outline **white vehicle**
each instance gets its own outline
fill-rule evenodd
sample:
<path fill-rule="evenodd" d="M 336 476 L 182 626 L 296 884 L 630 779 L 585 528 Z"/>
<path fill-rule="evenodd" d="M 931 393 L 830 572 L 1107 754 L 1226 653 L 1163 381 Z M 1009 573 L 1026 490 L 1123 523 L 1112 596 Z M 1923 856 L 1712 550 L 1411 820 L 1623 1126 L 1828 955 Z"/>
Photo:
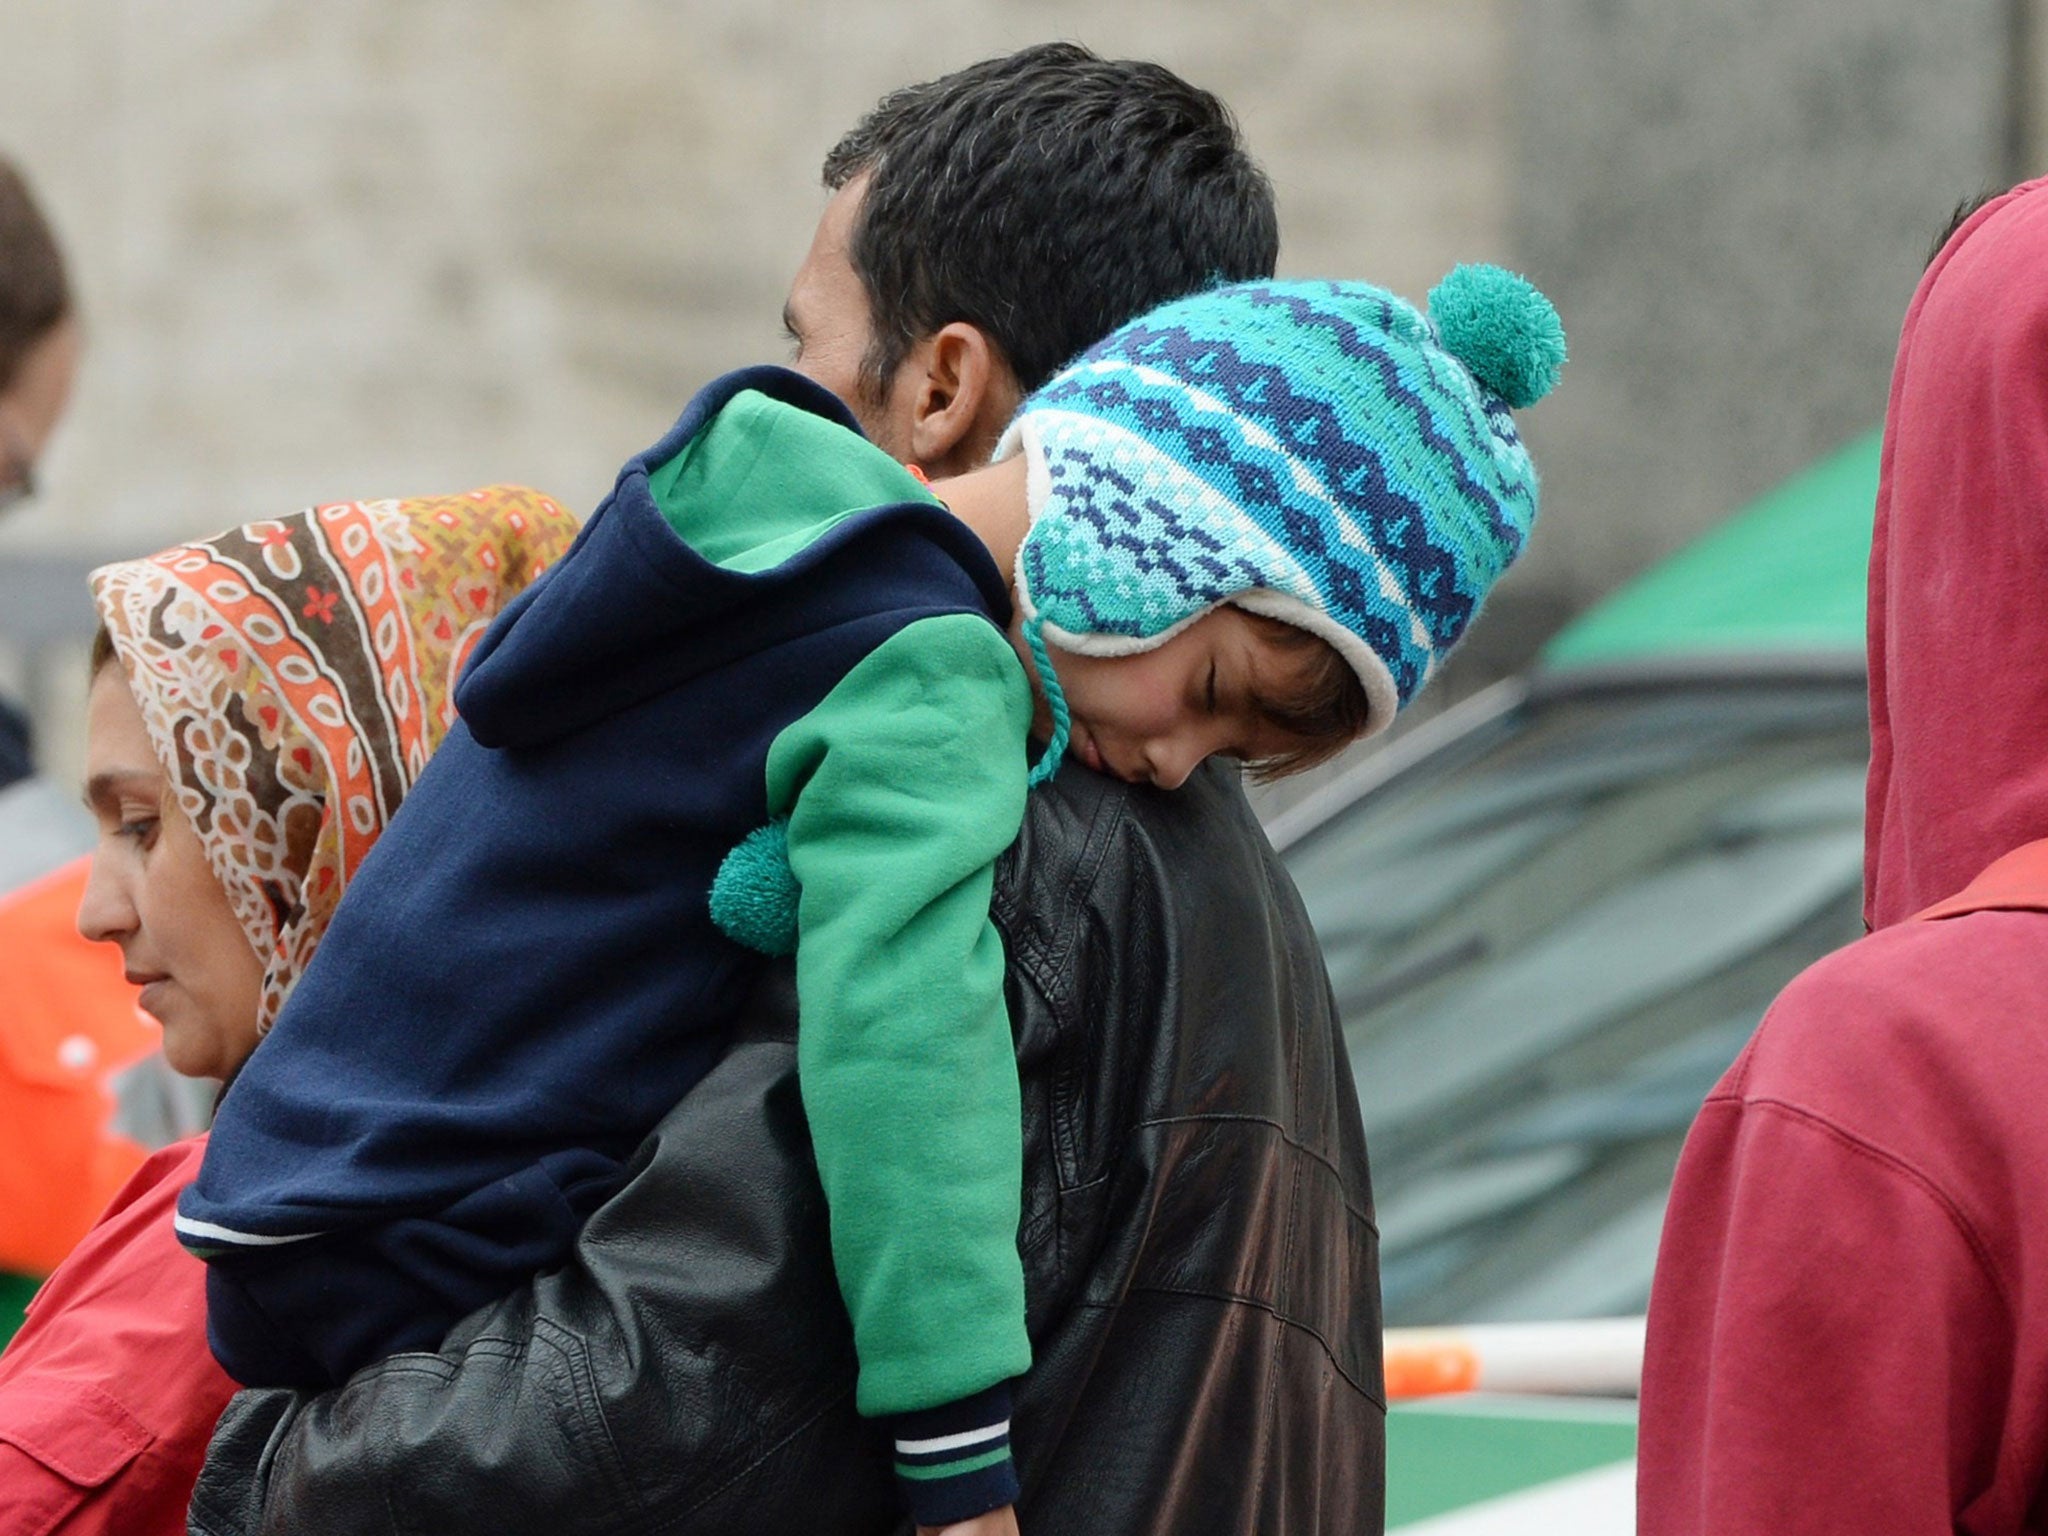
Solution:
<path fill-rule="evenodd" d="M 1641 1317 L 1675 1159 L 1700 1101 L 1735 1058 L 1777 990 L 1814 959 L 1860 935 L 1863 787 L 1867 751 L 1863 603 L 1878 455 L 1874 435 L 1824 461 L 1596 607 L 1552 642 L 1531 674 L 1464 701 L 1274 819 L 1269 828 L 1300 888 L 1325 949 L 1353 1061 L 1370 1149 L 1389 1328 Z M 1626 1397 L 1533 1400 L 1439 1397 L 1389 1416 L 1389 1528 L 1419 1532 L 1626 1531 L 1632 1527 L 1633 1404 Z"/>

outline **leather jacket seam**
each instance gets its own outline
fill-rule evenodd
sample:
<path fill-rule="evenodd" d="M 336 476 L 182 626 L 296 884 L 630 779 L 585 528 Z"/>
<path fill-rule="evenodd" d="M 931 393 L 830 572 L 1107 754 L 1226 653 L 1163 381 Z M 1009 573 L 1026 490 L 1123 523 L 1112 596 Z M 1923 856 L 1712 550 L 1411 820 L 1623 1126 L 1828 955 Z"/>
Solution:
<path fill-rule="evenodd" d="M 1292 1286 L 1300 1210 L 1304 1157 L 1296 1154 L 1287 1170 L 1287 1204 L 1280 1262 L 1274 1279 L 1280 1291 L 1272 1314 L 1289 1323 L 1294 1301 Z M 1285 1332 L 1276 1332 L 1268 1353 L 1268 1380 L 1260 1446 L 1260 1475 L 1262 1479 L 1271 1458 L 1271 1427 L 1277 1420 Z M 1292 1040 L 1295 1072 L 1293 1113 L 1297 1124 L 1300 1119 L 1299 1038 Z M 1328 1341 L 1313 1329 L 1303 1329 L 1316 1339 L 1336 1366 Z M 1283 1133 L 1283 1145 L 1291 1145 Z"/>
<path fill-rule="evenodd" d="M 1020 980 L 1041 999 L 1053 1024 L 1056 1058 L 1050 1074 L 1049 1120 L 1054 1149 L 1057 1195 L 1064 1196 L 1085 1185 L 1069 1177 L 1082 1167 L 1077 1103 L 1086 1094 L 1086 1050 L 1075 1050 L 1074 1042 L 1087 1040 L 1087 1021 L 1081 1017 L 1066 961 L 1075 948 L 1093 892 L 1104 871 L 1117 832 L 1128 818 L 1128 792 L 1102 797 L 1089 815 L 1082 845 L 1047 914 L 1042 903 L 1018 899 L 1016 891 L 1031 889 L 1022 882 L 998 881 L 998 890 L 1009 895 L 992 914 Z M 1066 1257 L 1063 1233 L 1057 1262 L 1064 1273 Z"/>
<path fill-rule="evenodd" d="M 1295 1257 L 1301 1216 L 1303 1176 L 1307 1152 L 1284 1127 L 1276 1127 L 1285 1145 L 1296 1154 L 1288 1170 L 1286 1217 L 1280 1263 L 1275 1277 L 1279 1290 L 1275 1315 L 1288 1322 L 1294 1310 Z M 1303 1043 L 1297 1012 L 1294 1027 L 1287 1030 L 1285 1036 L 1290 1073 L 1290 1116 L 1293 1127 L 1306 1124 L 1303 1108 Z M 1268 1381 L 1264 1425 L 1276 1424 L 1283 1368 L 1284 1331 L 1276 1332 L 1268 1357 Z M 1295 945 L 1284 946 L 1290 996 L 1300 996 L 1299 954 Z M 1272 1439 L 1269 1428 L 1261 1437 L 1261 1476 L 1272 1457 Z M 1304 1328 L 1322 1348 L 1336 1370 L 1343 1374 L 1327 1341 L 1316 1330 Z"/>
<path fill-rule="evenodd" d="M 1088 1310 L 1114 1312 L 1120 1310 L 1130 1295 L 1148 1294 L 1247 1307 L 1267 1315 L 1280 1325 L 1300 1332 L 1313 1339 L 1327 1358 L 1332 1370 L 1357 1393 L 1384 1410 L 1384 1394 L 1357 1379 L 1345 1366 L 1322 1331 L 1258 1298 L 1229 1292 L 1134 1281 L 1123 1297 L 1113 1301 L 1082 1298 L 1075 1305 Z"/>
<path fill-rule="evenodd" d="M 754 1457 L 715 1484 L 703 1490 L 695 1501 L 651 1524 L 642 1524 L 641 1529 L 652 1531 L 673 1529 L 687 1521 L 731 1487 L 747 1478 L 807 1431 L 835 1406 L 853 1396 L 852 1387 L 842 1387 L 828 1391 L 802 1411 L 788 1429 L 769 1443 Z"/>
<path fill-rule="evenodd" d="M 280 1467 L 288 1465 L 294 1456 L 299 1437 L 290 1433 L 303 1411 L 306 1400 L 304 1394 L 293 1394 L 284 1410 L 272 1424 L 258 1455 L 255 1477 L 261 1487 L 267 1488 L 276 1480 Z M 195 1488 L 187 1513 L 189 1536 L 239 1536 L 243 1525 L 230 1508 L 216 1508 L 204 1483 Z"/>
<path fill-rule="evenodd" d="M 998 881 L 998 890 L 1009 899 L 998 902 L 995 914 L 997 925 L 1011 941 L 1013 954 L 1029 954 L 1032 985 L 1045 994 L 1066 998 L 1066 959 L 1077 943 L 1075 918 L 1087 910 L 1090 896 L 1106 864 L 1113 832 L 1126 818 L 1127 795 L 1119 794 L 1102 798 L 1089 817 L 1080 852 L 1075 856 L 1067 879 L 1060 885 L 1055 910 L 1044 913 L 1041 904 L 1020 896 L 1032 887 L 1022 880 Z M 1026 921 L 1036 915 L 1041 921 Z"/>
<path fill-rule="evenodd" d="M 1275 1133 L 1286 1146 L 1319 1165 L 1336 1179 L 1345 1211 L 1378 1236 L 1379 1231 L 1374 1214 L 1358 1209 L 1350 1200 L 1342 1169 L 1329 1157 L 1317 1148 L 1299 1139 L 1285 1125 L 1270 1117 L 1245 1114 L 1197 1113 L 1193 1114 L 1156 1117 L 1137 1122 L 1132 1130 L 1165 1129 L 1194 1124 L 1246 1124 L 1264 1127 Z"/>
<path fill-rule="evenodd" d="M 535 1315 L 532 1342 L 553 1349 L 562 1360 L 582 1411 L 581 1416 L 596 1428 L 605 1475 L 617 1491 L 623 1503 L 645 1514 L 645 1504 L 628 1476 L 625 1457 L 613 1433 L 596 1385 L 587 1339 L 544 1315 Z"/>

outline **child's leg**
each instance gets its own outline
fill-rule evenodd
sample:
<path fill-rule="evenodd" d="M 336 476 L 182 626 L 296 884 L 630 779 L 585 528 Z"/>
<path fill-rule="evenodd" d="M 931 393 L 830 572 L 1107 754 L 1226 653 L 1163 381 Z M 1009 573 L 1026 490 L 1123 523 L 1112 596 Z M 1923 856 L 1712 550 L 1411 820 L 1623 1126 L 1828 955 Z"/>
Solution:
<path fill-rule="evenodd" d="M 247 1386 L 332 1387 L 356 1371 L 396 1352 L 436 1349 L 455 1321 L 510 1291 L 536 1272 L 564 1262 L 586 1217 L 618 1187 L 619 1164 L 594 1152 L 580 1149 L 560 1153 L 471 1194 L 438 1214 L 323 1235 L 290 1244 L 233 1250 L 208 1256 L 208 1335 L 214 1354 L 231 1377 Z"/>

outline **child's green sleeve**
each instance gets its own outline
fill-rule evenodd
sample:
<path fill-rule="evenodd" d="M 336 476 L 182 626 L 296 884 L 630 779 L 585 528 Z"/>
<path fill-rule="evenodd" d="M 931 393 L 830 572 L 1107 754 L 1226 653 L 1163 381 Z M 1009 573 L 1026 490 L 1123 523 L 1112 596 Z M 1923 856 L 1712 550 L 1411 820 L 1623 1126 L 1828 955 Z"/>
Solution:
<path fill-rule="evenodd" d="M 901 1415 L 953 1403 L 1005 1382 L 1029 1366 L 1018 1236 L 1022 1171 L 1019 1088 L 1004 992 L 1004 952 L 989 915 L 994 863 L 1022 825 L 1031 691 L 1009 641 L 982 617 L 958 614 L 917 621 L 875 650 L 815 709 L 776 739 L 767 766 L 770 813 L 787 814 L 790 863 L 799 883 L 799 1079 L 831 1218 L 832 1250 L 860 1356 L 858 1407 L 866 1415 Z"/>

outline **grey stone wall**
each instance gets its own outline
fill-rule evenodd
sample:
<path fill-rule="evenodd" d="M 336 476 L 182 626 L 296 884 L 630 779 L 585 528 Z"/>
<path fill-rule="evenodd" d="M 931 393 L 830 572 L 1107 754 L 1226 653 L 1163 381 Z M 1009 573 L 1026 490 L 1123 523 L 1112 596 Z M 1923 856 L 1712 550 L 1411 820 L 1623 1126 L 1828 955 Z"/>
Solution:
<path fill-rule="evenodd" d="M 0 147 L 29 167 L 73 251 L 91 339 L 77 404 L 46 467 L 49 495 L 0 527 L 0 558 L 30 550 L 131 553 L 310 501 L 527 480 L 578 506 L 595 505 L 621 458 L 657 437 L 694 386 L 727 366 L 782 356 L 779 303 L 822 201 L 816 167 L 838 134 L 886 89 L 1036 40 L 1073 36 L 1106 53 L 1158 57 L 1230 100 L 1281 192 L 1287 270 L 1369 276 L 1417 296 L 1454 260 L 1506 254 L 1507 0 L 1298 0 L 1253 9 L 1223 0 L 908 0 L 733 5 L 706 0 L 348 0 L 203 0 L 172 6 L 105 0 L 10 0 L 0 11 Z M 75 758 L 70 660 L 46 676 L 45 739 L 60 770 Z"/>
<path fill-rule="evenodd" d="M 1505 136 L 1508 249 L 1559 305 L 1572 351 L 1558 392 L 1523 421 L 1543 476 L 1543 512 L 1528 555 L 1498 588 L 1458 654 L 1404 722 L 1412 726 L 1485 684 L 1524 667 L 1545 638 L 1587 604 L 1825 452 L 1881 421 L 1898 328 L 1931 241 L 1961 197 L 2048 168 L 2048 32 L 2042 0 L 1522 0 L 1505 16 L 1512 106 Z M 1313 788 L 1295 781 L 1263 796 L 1276 809 Z"/>
<path fill-rule="evenodd" d="M 2016 83 L 2013 30 L 2042 0 L 1305 0 L 1249 8 L 1224 0 L 860 0 L 842 4 L 692 0 L 353 0 L 345 5 L 223 0 L 169 7 L 104 0 L 10 0 L 0 11 L 0 146 L 30 166 L 74 252 L 91 338 L 78 404 L 47 465 L 48 497 L 0 526 L 0 553 L 130 552 L 318 499 L 528 480 L 579 506 L 596 502 L 619 459 L 656 436 L 694 385 L 726 366 L 780 355 L 778 304 L 821 201 L 815 168 L 835 136 L 888 87 L 1048 36 L 1162 59 L 1229 98 L 1281 193 L 1286 271 L 1364 274 L 1418 298 L 1454 260 L 1509 259 L 1555 296 L 1573 337 L 1565 385 L 1526 424 L 1546 477 L 1540 536 L 1447 679 L 1446 696 L 1515 664 L 1566 614 L 1880 415 L 1892 343 L 1926 243 L 1955 198 L 2023 169 L 2048 117 Z M 59 766 L 71 759 L 68 659 L 50 670 L 46 728 Z"/>
<path fill-rule="evenodd" d="M 1545 476 L 1546 526 L 1501 609 L 1547 623 L 1621 580 L 1819 455 L 1881 420 L 1897 331 L 1929 244 L 1960 197 L 2016 177 L 2010 0 L 1523 0 L 1514 22 L 1513 248 L 1567 317 L 1573 355 L 1564 386 L 1528 425 Z"/>
<path fill-rule="evenodd" d="M 13 0 L 0 17 L 0 144 L 31 166 L 74 248 L 93 338 L 78 409 L 50 468 L 51 497 L 5 529 L 5 543 L 141 545 L 312 499 L 528 478 L 579 504 L 600 495 L 617 460 L 658 433 L 694 384 L 723 367 L 779 354 L 778 304 L 820 203 L 816 166 L 835 136 L 886 88 L 1034 39 L 1075 34 L 1103 51 L 1162 57 L 1230 98 L 1284 193 L 1290 269 L 1356 271 L 1417 289 L 1457 255 L 1500 253 L 1504 229 L 1500 7 L 1484 3 L 1301 4 L 1253 16 L 1232 4 L 969 3 L 844 5 L 427 0 L 138 6 L 103 0 Z"/>

